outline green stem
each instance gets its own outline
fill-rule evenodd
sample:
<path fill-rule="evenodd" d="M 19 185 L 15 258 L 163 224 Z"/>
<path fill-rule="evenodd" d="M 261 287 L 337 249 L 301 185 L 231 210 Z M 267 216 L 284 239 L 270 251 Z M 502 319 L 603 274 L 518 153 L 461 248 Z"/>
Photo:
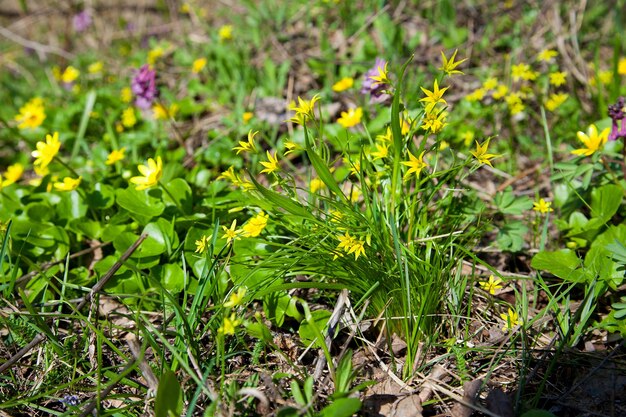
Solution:
<path fill-rule="evenodd" d="M 77 171 L 76 171 L 70 166 L 62 160 L 57 156 L 56 156 L 52 159 L 54 160 L 61 164 L 63 166 L 75 176 L 76 178 L 81 177 L 78 173 Z"/>
<path fill-rule="evenodd" d="M 158 184 L 172 200 L 177 208 L 181 213 L 182 214 L 184 214 L 184 212 L 182 208 L 175 197 L 172 194 L 164 184 L 159 181 L 158 180 Z"/>

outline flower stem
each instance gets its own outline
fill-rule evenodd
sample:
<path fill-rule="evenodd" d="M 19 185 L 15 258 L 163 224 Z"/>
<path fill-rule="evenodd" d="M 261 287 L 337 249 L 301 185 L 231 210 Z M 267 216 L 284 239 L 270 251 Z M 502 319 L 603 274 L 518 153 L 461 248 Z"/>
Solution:
<path fill-rule="evenodd" d="M 62 160 L 57 156 L 56 155 L 53 159 L 58 162 L 72 173 L 76 178 L 80 177 L 80 175 L 70 166 Z"/>
<path fill-rule="evenodd" d="M 181 213 L 182 214 L 184 214 L 184 212 L 178 201 L 163 183 L 160 182 L 162 181 L 158 181 L 158 185 L 164 190 L 167 195 L 171 198 L 175 205 Z"/>

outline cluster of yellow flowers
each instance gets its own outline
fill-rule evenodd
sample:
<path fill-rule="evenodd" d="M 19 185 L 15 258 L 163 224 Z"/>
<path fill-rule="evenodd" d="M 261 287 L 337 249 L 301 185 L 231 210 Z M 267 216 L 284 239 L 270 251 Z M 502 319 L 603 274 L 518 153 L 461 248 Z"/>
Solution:
<path fill-rule="evenodd" d="M 511 79 L 513 83 L 513 92 L 507 84 L 500 82 L 496 77 L 491 77 L 484 81 L 481 87 L 469 94 L 464 98 L 468 101 L 481 101 L 488 96 L 497 101 L 502 100 L 506 103 L 511 115 L 516 115 L 522 113 L 526 108 L 525 101 L 538 95 L 533 92 L 532 83 L 538 80 L 540 73 L 532 68 L 530 64 L 522 62 L 511 66 Z M 549 85 L 554 88 L 558 88 L 566 84 L 568 73 L 564 71 L 558 71 L 554 65 L 550 65 L 558 55 L 557 51 L 550 49 L 544 49 L 537 56 L 537 60 L 547 69 L 548 81 Z M 548 94 L 543 103 L 546 109 L 550 111 L 554 111 L 566 101 L 569 96 L 566 92 L 553 91 Z"/>
<path fill-rule="evenodd" d="M 268 224 L 269 215 L 261 211 L 259 213 L 248 220 L 241 229 L 237 229 L 237 219 L 233 220 L 230 227 L 222 226 L 223 232 L 222 238 L 227 240 L 227 245 L 231 244 L 242 237 L 258 237 Z M 203 235 L 200 239 L 195 241 L 196 248 L 195 252 L 201 254 L 207 251 L 213 235 Z"/>
<path fill-rule="evenodd" d="M 43 98 L 35 97 L 22 106 L 19 110 L 19 114 L 15 116 L 15 120 L 19 123 L 18 126 L 19 129 L 33 129 L 38 127 L 42 124 L 46 117 L 45 108 L 44 109 Z"/>
<path fill-rule="evenodd" d="M 371 245 L 371 239 L 369 235 L 366 236 L 365 239 L 350 235 L 347 230 L 344 235 L 338 235 L 336 236 L 339 241 L 339 243 L 337 247 L 337 251 L 342 251 L 347 254 L 354 254 L 356 261 L 360 255 L 366 256 L 365 253 L 365 244 Z M 341 252 L 337 252 L 334 257 L 336 260 L 339 256 L 343 256 Z"/>

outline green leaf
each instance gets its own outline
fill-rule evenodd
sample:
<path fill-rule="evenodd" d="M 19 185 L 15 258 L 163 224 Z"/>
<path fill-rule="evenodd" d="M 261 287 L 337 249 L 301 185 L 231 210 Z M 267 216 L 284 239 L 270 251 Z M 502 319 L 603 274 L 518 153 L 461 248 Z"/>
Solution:
<path fill-rule="evenodd" d="M 77 190 L 68 192 L 64 192 L 56 208 L 56 212 L 59 218 L 64 219 L 80 219 L 84 218 L 87 212 L 87 206 L 84 202 L 80 194 Z"/>
<path fill-rule="evenodd" d="M 292 297 L 283 291 L 279 291 L 267 295 L 263 300 L 263 309 L 267 318 L 279 327 L 283 324 L 286 312 L 289 306 Z"/>
<path fill-rule="evenodd" d="M 602 225 L 608 222 L 617 211 L 619 208 L 623 199 L 623 191 L 618 185 L 608 184 L 592 191 L 592 200 L 591 204 L 592 214 L 592 218 L 597 218 Z"/>
<path fill-rule="evenodd" d="M 582 262 L 575 252 L 568 249 L 562 250 L 553 252 L 547 251 L 543 251 L 536 254 L 531 261 L 531 265 L 534 269 L 546 271 L 556 276 L 565 280 L 577 279 L 577 275 L 574 273 L 581 264 Z"/>
<path fill-rule="evenodd" d="M 67 228 L 79 234 L 83 234 L 91 239 L 100 239 L 102 232 L 102 227 L 98 221 L 86 219 L 72 219 L 69 224 Z"/>
<path fill-rule="evenodd" d="M 163 218 L 158 218 L 156 222 L 149 223 L 144 227 L 143 232 L 165 247 L 166 251 L 169 256 L 179 243 L 178 237 L 171 222 Z"/>
<path fill-rule="evenodd" d="M 525 237 L 528 231 L 528 229 L 526 225 L 520 221 L 513 221 L 506 224 L 498 230 L 498 234 L 496 240 L 496 245 L 503 250 L 514 252 L 518 252 L 522 250 L 525 241 Z"/>
<path fill-rule="evenodd" d="M 253 337 L 261 340 L 266 343 L 273 343 L 273 338 L 270 330 L 264 323 L 260 322 L 247 322 L 245 325 L 246 330 L 249 335 Z"/>
<path fill-rule="evenodd" d="M 326 162 L 312 149 L 308 143 L 306 150 L 308 156 L 315 171 L 319 177 L 326 185 L 330 191 L 336 195 L 340 196 L 345 201 L 347 201 L 347 198 L 340 188 L 332 174 L 328 168 Z"/>
<path fill-rule="evenodd" d="M 349 391 L 350 385 L 354 376 L 352 372 L 352 356 L 353 358 L 352 350 L 347 350 L 345 354 L 341 358 L 337 366 L 335 371 L 336 377 L 335 388 L 336 386 L 336 391 L 334 395 L 346 395 Z"/>
<path fill-rule="evenodd" d="M 298 332 L 303 343 L 307 345 L 315 341 L 316 346 L 319 346 L 326 341 L 322 340 L 317 340 L 317 333 L 313 327 L 314 326 L 321 331 L 324 329 L 330 318 L 332 312 L 325 310 L 316 310 L 311 313 L 312 324 L 310 320 L 306 320 L 301 323 Z"/>
<path fill-rule="evenodd" d="M 150 196 L 146 190 L 138 191 L 133 188 L 129 188 L 125 189 L 118 189 L 116 193 L 116 201 L 119 206 L 129 212 L 134 219 L 143 224 L 147 223 L 154 217 L 163 213 L 165 206 L 163 202 L 155 198 Z"/>
<path fill-rule="evenodd" d="M 105 209 L 110 208 L 114 204 L 115 200 L 115 189 L 111 186 L 100 183 L 96 183 L 92 191 L 86 193 L 86 203 L 90 208 L 97 209 Z"/>
<path fill-rule="evenodd" d="M 503 192 L 497 193 L 495 197 L 494 202 L 499 211 L 504 214 L 515 215 L 519 215 L 531 209 L 533 205 L 533 201 L 529 198 L 525 196 L 516 198 L 510 187 Z"/>
<path fill-rule="evenodd" d="M 296 216 L 303 217 L 315 221 L 315 217 L 303 206 L 298 202 L 268 189 L 259 184 L 252 175 L 250 178 L 255 185 L 257 189 L 269 202 L 273 204 L 275 210 L 281 208 Z"/>
<path fill-rule="evenodd" d="M 155 417 L 163 417 L 178 416 L 181 414 L 183 406 L 182 399 L 182 390 L 174 372 L 168 369 L 166 369 L 161 376 L 158 387 L 155 399 Z"/>
<path fill-rule="evenodd" d="M 322 409 L 320 413 L 320 417 L 349 417 L 355 414 L 361 409 L 362 405 L 361 401 L 357 398 L 341 398 L 336 400 L 331 404 Z"/>
<path fill-rule="evenodd" d="M 283 408 L 282 408 L 276 413 L 277 417 L 299 417 L 300 413 L 298 409 L 293 407 L 288 406 Z"/>
<path fill-rule="evenodd" d="M 148 236 L 135 251 L 131 254 L 131 258 L 144 258 L 158 256 L 165 252 L 166 248 L 164 244 L 151 236 Z M 119 253 L 124 253 L 128 248 L 134 244 L 139 237 L 131 232 L 124 232 L 117 236 L 113 241 L 113 245 Z"/>
<path fill-rule="evenodd" d="M 177 264 L 167 264 L 163 265 L 160 265 L 155 268 L 155 274 L 159 279 L 163 287 L 170 292 L 174 294 L 178 294 L 184 289 L 185 281 L 185 274 L 181 267 Z"/>
<path fill-rule="evenodd" d="M 54 216 L 55 212 L 52 207 L 48 204 L 44 202 L 34 202 L 29 204 L 25 207 L 26 215 L 32 220 L 37 223 L 50 221 Z"/>
<path fill-rule="evenodd" d="M 174 202 L 168 193 L 164 193 L 164 199 L 167 201 L 172 201 L 177 206 L 181 208 L 184 214 L 193 214 L 192 190 L 186 181 L 181 178 L 176 178 L 165 185 L 168 191 L 175 199 Z"/>

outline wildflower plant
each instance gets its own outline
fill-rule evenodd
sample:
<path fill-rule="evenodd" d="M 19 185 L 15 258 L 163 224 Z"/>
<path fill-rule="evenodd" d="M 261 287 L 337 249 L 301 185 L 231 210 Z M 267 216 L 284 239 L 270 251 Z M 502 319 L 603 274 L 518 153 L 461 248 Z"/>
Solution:
<path fill-rule="evenodd" d="M 407 338 L 414 356 L 419 343 L 429 341 L 443 326 L 437 317 L 447 308 L 444 301 L 454 282 L 449 279 L 463 255 L 463 247 L 471 242 L 478 231 L 475 213 L 457 211 L 455 202 L 467 197 L 456 184 L 478 167 L 470 158 L 461 160 L 452 155 L 439 152 L 440 144 L 436 133 L 415 123 L 403 133 L 401 111 L 402 96 L 410 89 L 401 84 L 406 63 L 395 86 L 388 86 L 388 92 L 393 91 L 393 103 L 388 110 L 389 122 L 382 132 L 366 132 L 377 139 L 371 148 L 348 137 L 349 145 L 334 147 L 342 141 L 326 142 L 324 125 L 313 110 L 315 103 L 322 100 L 317 94 L 310 102 L 301 99 L 292 108 L 296 113 L 292 120 L 298 122 L 304 135 L 304 152 L 311 165 L 311 187 L 299 187 L 298 174 L 280 166 L 278 159 L 266 150 L 268 162 L 261 161 L 262 167 L 257 172 L 274 174 L 269 185 L 262 185 L 253 174 L 249 177 L 254 186 L 253 192 L 246 197 L 256 196 L 256 203 L 283 232 L 267 245 L 276 248 L 265 256 L 259 252 L 258 264 L 242 282 L 258 294 L 268 294 L 298 285 L 290 277 L 303 274 L 309 278 L 309 285 L 320 288 L 348 288 L 358 305 L 369 299 L 373 314 L 385 314 L 389 321 L 389 328 Z M 442 97 L 448 87 L 441 88 L 436 81 L 425 107 L 431 112 L 446 102 Z M 387 65 L 373 75 L 375 82 L 389 82 L 390 73 Z M 417 109 L 412 118 L 421 119 L 425 112 L 417 99 L 412 100 Z M 259 271 L 273 271 L 271 279 L 263 280 Z M 485 164 L 496 155 L 481 153 Z"/>

